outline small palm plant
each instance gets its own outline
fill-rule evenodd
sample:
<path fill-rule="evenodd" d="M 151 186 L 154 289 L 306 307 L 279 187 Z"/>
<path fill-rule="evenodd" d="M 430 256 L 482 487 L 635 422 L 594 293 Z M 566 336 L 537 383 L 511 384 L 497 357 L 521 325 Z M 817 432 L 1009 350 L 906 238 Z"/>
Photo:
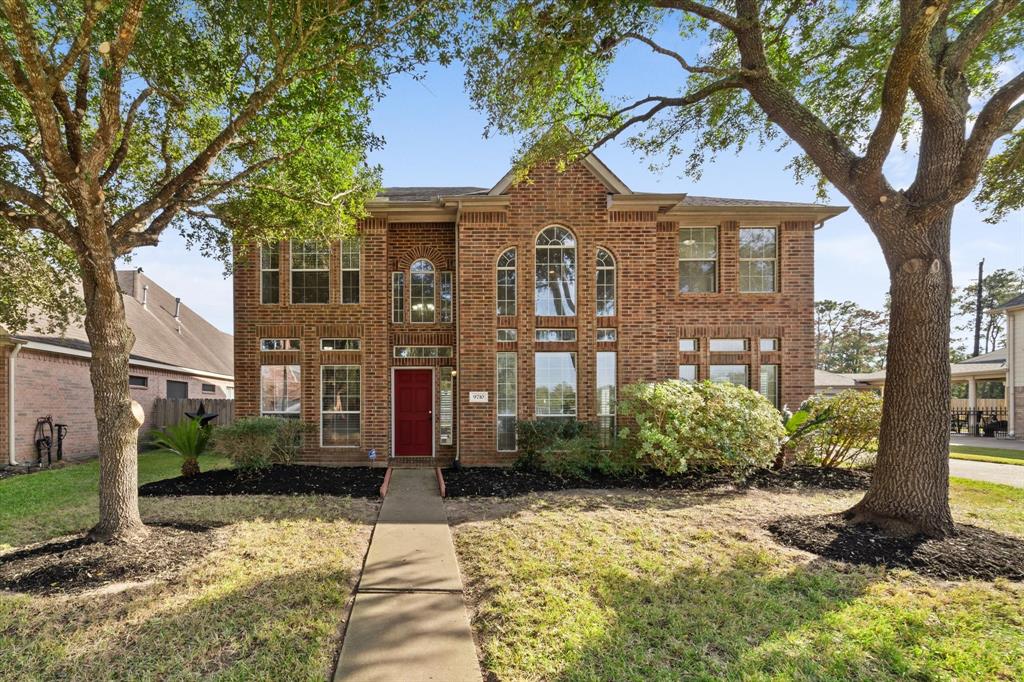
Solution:
<path fill-rule="evenodd" d="M 152 442 L 160 451 L 178 454 L 183 458 L 181 469 L 182 477 L 191 477 L 199 473 L 198 457 L 205 451 L 210 440 L 212 428 L 208 425 L 204 426 L 199 419 L 187 418 L 174 425 L 170 426 L 163 430 L 157 430 L 153 432 L 151 438 Z"/>

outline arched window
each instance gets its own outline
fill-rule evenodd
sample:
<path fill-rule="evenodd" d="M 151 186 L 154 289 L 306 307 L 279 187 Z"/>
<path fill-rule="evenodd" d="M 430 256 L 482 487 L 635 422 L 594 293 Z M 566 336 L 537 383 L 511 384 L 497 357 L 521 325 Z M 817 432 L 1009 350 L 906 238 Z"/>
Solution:
<path fill-rule="evenodd" d="M 500 255 L 497 262 L 496 279 L 497 287 L 496 292 L 497 308 L 496 313 L 500 316 L 516 316 L 516 248 L 509 248 Z"/>
<path fill-rule="evenodd" d="M 616 316 L 616 267 L 614 258 L 609 252 L 602 248 L 597 248 L 596 273 L 596 316 Z"/>
<path fill-rule="evenodd" d="M 535 315 L 540 316 L 576 316 L 576 244 L 573 235 L 565 227 L 553 226 L 545 229 L 538 235 L 536 243 L 535 298 Z"/>
<path fill-rule="evenodd" d="M 411 269 L 410 295 L 411 319 L 412 323 L 432 323 L 435 319 L 435 270 L 433 265 L 429 260 L 419 259 L 412 263 Z"/>

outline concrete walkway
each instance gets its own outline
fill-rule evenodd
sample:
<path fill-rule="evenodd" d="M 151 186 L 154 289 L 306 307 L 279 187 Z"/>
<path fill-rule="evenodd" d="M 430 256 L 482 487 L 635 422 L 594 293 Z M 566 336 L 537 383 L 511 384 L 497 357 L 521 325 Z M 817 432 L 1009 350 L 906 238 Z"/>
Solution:
<path fill-rule="evenodd" d="M 953 459 L 949 460 L 951 476 L 1024 488 L 1024 466 L 978 461 Z"/>
<path fill-rule="evenodd" d="M 1024 450 L 1024 440 L 1016 439 L 989 438 L 957 434 L 950 434 L 950 444 L 954 446 L 959 445 L 988 448 L 1011 450 Z"/>
<path fill-rule="evenodd" d="M 334 680 L 348 682 L 481 682 L 481 675 L 462 592 L 463 588 L 450 531 L 434 471 L 430 469 L 395 469 L 392 474 L 390 489 L 383 503 L 373 534 L 344 639 Z"/>

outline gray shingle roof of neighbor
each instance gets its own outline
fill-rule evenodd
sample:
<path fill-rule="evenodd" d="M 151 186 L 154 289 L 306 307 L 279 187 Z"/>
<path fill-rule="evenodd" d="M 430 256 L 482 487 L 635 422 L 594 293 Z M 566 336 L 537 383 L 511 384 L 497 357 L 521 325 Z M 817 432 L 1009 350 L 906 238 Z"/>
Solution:
<path fill-rule="evenodd" d="M 1009 308 L 1024 306 L 1024 293 L 1023 293 L 1003 303 L 995 308 L 995 310 L 999 310 Z"/>
<path fill-rule="evenodd" d="M 391 201 L 432 201 L 442 196 L 455 196 L 485 194 L 489 191 L 485 188 L 466 186 L 426 186 L 424 187 L 386 187 L 378 194 L 378 198 L 386 198 Z"/>
<path fill-rule="evenodd" d="M 233 337 L 215 327 L 182 302 L 180 309 L 180 320 L 175 320 L 175 296 L 135 269 L 117 272 L 128 323 L 137 338 L 131 354 L 132 359 L 161 363 L 170 366 L 233 376 Z M 90 346 L 82 321 L 70 325 L 63 335 L 47 335 L 31 329 L 13 336 L 18 339 L 55 345 L 75 350 L 90 351 Z M 143 287 L 147 287 L 146 294 L 147 304 L 142 306 Z"/>

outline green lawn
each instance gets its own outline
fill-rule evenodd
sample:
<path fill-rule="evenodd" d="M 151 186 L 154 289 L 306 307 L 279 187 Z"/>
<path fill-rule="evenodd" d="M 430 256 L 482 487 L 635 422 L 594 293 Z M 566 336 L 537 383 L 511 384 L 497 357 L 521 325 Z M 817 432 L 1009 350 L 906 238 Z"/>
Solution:
<path fill-rule="evenodd" d="M 542 494 L 516 502 L 473 500 L 447 502 L 456 526 L 456 545 L 474 609 L 473 625 L 480 639 L 485 669 L 498 680 L 783 680 L 1024 679 L 1024 585 L 1005 582 L 944 583 L 912 573 L 830 563 L 776 544 L 760 525 L 777 514 L 837 511 L 857 500 L 860 493 L 729 491 L 696 493 L 640 493 Z M 952 485 L 954 512 L 960 520 L 1024 535 L 1023 490 L 957 480 Z"/>
<path fill-rule="evenodd" d="M 88 529 L 98 520 L 98 460 L 88 462 L 0 480 L 0 550 Z M 139 480 L 141 484 L 180 475 L 181 457 L 168 453 L 140 453 L 139 458 Z M 212 455 L 200 456 L 201 471 L 227 467 L 228 461 L 224 458 Z"/>
<path fill-rule="evenodd" d="M 1024 466 L 1024 450 L 1015 450 L 950 444 L 950 457 L 957 459 L 971 460 L 1020 465 Z"/>
<path fill-rule="evenodd" d="M 140 499 L 143 520 L 199 523 L 217 527 L 217 549 L 186 566 L 176 577 L 76 595 L 38 596 L 0 593 L 0 680 L 169 680 L 192 679 L 247 680 L 324 680 L 330 675 L 338 649 L 340 629 L 370 535 L 378 502 L 335 497 L 199 496 Z M 88 464 L 0 481 L 0 502 L 3 506 L 1 542 L 18 545 L 88 528 L 95 520 L 96 465 Z M 142 455 L 139 476 L 144 481 L 177 475 L 178 459 L 163 455 Z M 205 459 L 202 467 L 221 466 L 224 461 Z"/>

